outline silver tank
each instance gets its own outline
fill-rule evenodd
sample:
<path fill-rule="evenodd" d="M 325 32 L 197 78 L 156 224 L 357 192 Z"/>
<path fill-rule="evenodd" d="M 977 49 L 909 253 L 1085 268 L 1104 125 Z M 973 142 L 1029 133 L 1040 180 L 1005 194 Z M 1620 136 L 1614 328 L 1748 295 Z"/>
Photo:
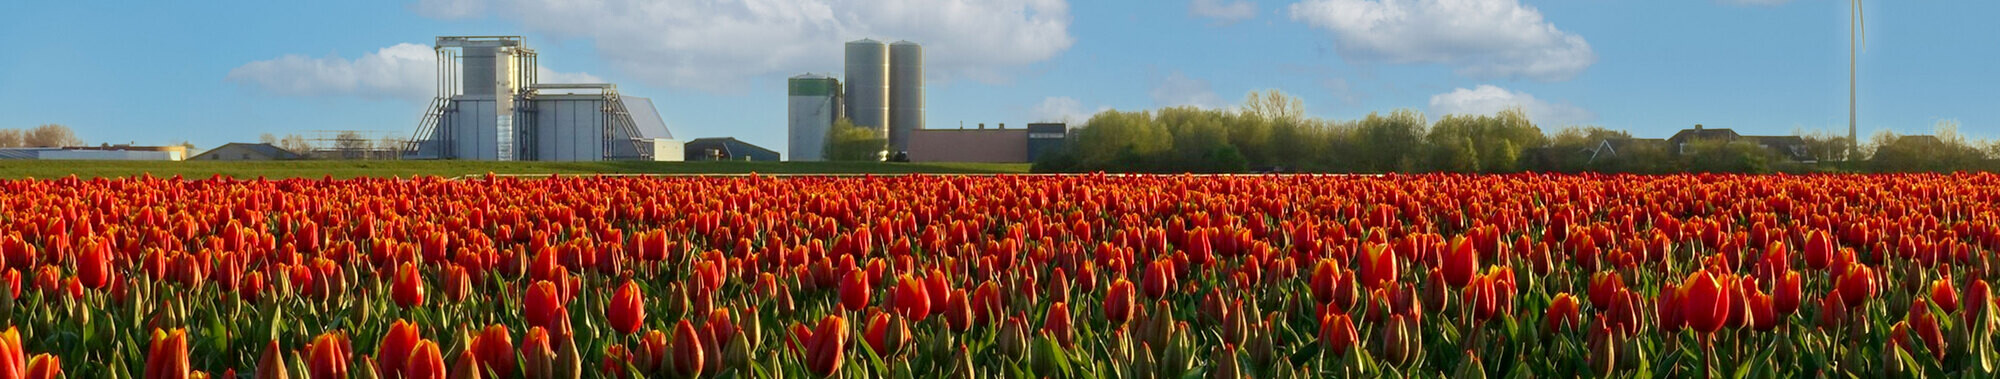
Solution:
<path fill-rule="evenodd" d="M 909 136 L 914 130 L 923 129 L 925 124 L 923 50 L 921 45 L 910 41 L 900 41 L 891 45 L 890 52 L 889 127 L 889 134 L 890 151 L 895 152 L 908 151 Z"/>
<path fill-rule="evenodd" d="M 850 120 L 857 126 L 873 128 L 881 132 L 883 137 L 888 137 L 889 107 L 889 50 L 883 42 L 866 39 L 846 43 L 846 103 Z"/>

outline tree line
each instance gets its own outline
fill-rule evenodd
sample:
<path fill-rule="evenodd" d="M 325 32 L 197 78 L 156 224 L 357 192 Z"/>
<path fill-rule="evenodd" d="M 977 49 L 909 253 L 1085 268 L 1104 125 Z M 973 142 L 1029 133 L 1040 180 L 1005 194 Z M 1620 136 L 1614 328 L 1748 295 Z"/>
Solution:
<path fill-rule="evenodd" d="M 69 127 L 58 124 L 44 124 L 30 129 L 0 129 L 0 148 L 39 147 L 63 147 L 78 146 L 83 143 Z"/>
<path fill-rule="evenodd" d="M 2000 143 L 1968 140 L 1956 133 L 1956 124 L 1940 124 L 1937 136 L 1908 138 L 1885 132 L 1865 143 L 1852 161 L 1847 159 L 1847 138 L 1827 132 L 1795 131 L 1810 159 L 1794 159 L 1749 139 L 1723 140 L 1694 139 L 1683 146 L 1669 146 L 1659 139 L 1618 145 L 1614 156 L 1598 149 L 1607 140 L 1632 140 L 1629 132 L 1596 126 L 1567 126 L 1548 134 L 1518 108 L 1487 115 L 1447 115 L 1433 121 L 1417 110 L 1406 109 L 1370 114 L 1358 120 L 1334 120 L 1305 117 L 1301 100 L 1273 90 L 1251 93 L 1239 109 L 1172 107 L 1148 111 L 1103 111 L 1071 129 L 1065 149 L 1042 156 L 1034 165 L 1035 172 L 1071 172 L 1232 173 L 1269 171 L 1343 173 L 1444 172 L 1484 173 L 1543 172 L 1667 173 L 1678 172 L 1725 172 L 1729 173 L 1992 170 L 1999 167 Z"/>

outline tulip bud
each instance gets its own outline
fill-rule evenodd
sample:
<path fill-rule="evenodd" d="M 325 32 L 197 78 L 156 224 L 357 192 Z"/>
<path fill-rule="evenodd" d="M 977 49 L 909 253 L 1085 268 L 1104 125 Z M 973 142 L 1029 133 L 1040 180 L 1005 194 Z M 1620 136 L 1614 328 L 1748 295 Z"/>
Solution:
<path fill-rule="evenodd" d="M 480 359 L 475 352 L 468 348 L 462 350 L 458 355 L 455 362 L 452 366 L 450 379 L 480 379 L 484 377 L 484 373 Z"/>
<path fill-rule="evenodd" d="M 736 333 L 728 343 L 724 353 L 722 364 L 730 368 L 735 369 L 737 373 L 744 374 L 751 373 L 755 360 L 752 356 L 751 344 L 747 338 L 747 333 Z"/>
<path fill-rule="evenodd" d="M 679 322 L 675 328 L 673 343 L 670 348 L 672 373 L 678 377 L 691 377 L 702 373 L 705 358 L 705 350 L 702 345 L 702 341 L 690 322 L 684 319 Z"/>
<path fill-rule="evenodd" d="M 1018 315 L 1010 318 L 1002 325 L 997 342 L 1002 355 L 1014 359 L 1024 358 L 1028 348 L 1028 340 L 1025 323 Z"/>
<path fill-rule="evenodd" d="M 960 344 L 957 349 L 957 353 L 953 355 L 953 367 L 947 378 L 956 379 L 972 379 L 980 377 L 975 367 L 972 362 L 968 348 L 964 345 Z"/>
<path fill-rule="evenodd" d="M 549 336 L 544 328 L 537 326 L 531 326 L 520 347 L 520 354 L 525 378 L 531 379 L 546 379 L 555 377 L 555 364 L 556 354 L 550 345 Z"/>
<path fill-rule="evenodd" d="M 1233 345 L 1226 344 L 1215 349 L 1212 353 L 1211 362 L 1215 364 L 1210 373 L 1209 378 L 1216 379 L 1239 379 L 1244 378 L 1238 359 L 1237 348 Z"/>
<path fill-rule="evenodd" d="M 260 356 L 255 376 L 257 379 L 281 379 L 290 378 L 281 355 L 284 352 L 280 349 L 276 340 L 270 340 Z"/>

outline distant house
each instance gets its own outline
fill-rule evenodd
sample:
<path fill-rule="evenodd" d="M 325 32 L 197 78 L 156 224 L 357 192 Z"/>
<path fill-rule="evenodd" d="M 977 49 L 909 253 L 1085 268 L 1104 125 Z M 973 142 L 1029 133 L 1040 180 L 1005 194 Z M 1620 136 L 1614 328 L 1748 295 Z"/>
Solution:
<path fill-rule="evenodd" d="M 779 152 L 738 140 L 732 137 L 713 137 L 695 139 L 686 143 L 684 147 L 685 161 L 694 161 L 741 160 L 754 161 L 777 161 L 781 158 Z"/>
<path fill-rule="evenodd" d="M 0 159 L 41 160 L 115 160 L 138 161 L 182 161 L 187 151 L 186 147 L 177 145 L 173 146 L 137 146 L 126 144 L 104 144 L 98 146 L 8 148 L 0 149 Z"/>
<path fill-rule="evenodd" d="M 305 158 L 302 155 L 267 143 L 229 143 L 222 146 L 206 151 L 187 160 L 194 161 L 258 161 L 281 160 L 293 160 Z"/>
<path fill-rule="evenodd" d="M 1703 140 L 1727 143 L 1739 141 L 1749 142 L 1770 150 L 1777 155 L 1796 162 L 1809 163 L 1816 162 L 1816 158 L 1811 154 L 1810 147 L 1803 138 L 1796 136 L 1743 136 L 1729 128 L 1710 129 L 1698 124 L 1693 128 L 1681 130 L 1667 140 L 1667 146 L 1677 154 L 1687 154 L 1690 143 Z"/>
<path fill-rule="evenodd" d="M 1616 158 L 1624 151 L 1630 151 L 1634 148 L 1651 146 L 1663 148 L 1670 145 L 1669 140 L 1661 139 L 1633 138 L 1608 138 L 1603 140 L 1596 146 L 1585 149 L 1589 157 L 1587 161 L 1593 163 L 1599 160 Z"/>

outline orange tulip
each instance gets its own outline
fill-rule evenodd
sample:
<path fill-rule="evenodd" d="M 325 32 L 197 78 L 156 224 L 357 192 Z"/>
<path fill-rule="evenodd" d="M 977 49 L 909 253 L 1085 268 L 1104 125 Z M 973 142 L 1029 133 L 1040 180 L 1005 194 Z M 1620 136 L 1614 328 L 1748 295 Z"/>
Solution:
<path fill-rule="evenodd" d="M 31 379 L 54 379 L 63 376 L 59 357 L 54 356 L 47 354 L 37 354 L 28 360 L 25 372 L 22 378 Z"/>
<path fill-rule="evenodd" d="M 841 281 L 839 292 L 841 303 L 847 311 L 858 311 L 868 306 L 871 293 L 870 284 L 867 280 L 867 273 L 863 271 L 850 271 Z"/>
<path fill-rule="evenodd" d="M 1058 302 L 1053 304 L 1048 310 L 1044 322 L 1043 331 L 1054 335 L 1057 342 L 1066 347 L 1072 347 L 1075 333 L 1073 328 L 1071 315 L 1067 304 Z"/>
<path fill-rule="evenodd" d="M 1559 330 L 1563 328 L 1575 328 L 1581 325 L 1580 305 L 1574 296 L 1567 293 L 1558 293 L 1551 302 L 1545 314 L 1544 321 L 1548 330 Z"/>
<path fill-rule="evenodd" d="M 952 330 L 962 332 L 970 329 L 973 319 L 973 312 L 966 291 L 962 289 L 953 289 L 948 295 L 945 310 L 945 317 L 947 324 Z"/>
<path fill-rule="evenodd" d="M 392 284 L 391 293 L 394 301 L 403 308 L 411 308 L 421 305 L 424 299 L 425 291 L 423 279 L 414 262 L 405 262 L 397 270 Z"/>
<path fill-rule="evenodd" d="M 419 343 L 423 339 L 416 325 L 399 319 L 393 322 L 378 343 L 376 352 L 377 370 L 383 377 L 392 379 L 400 376 L 407 361 Z"/>
<path fill-rule="evenodd" d="M 472 353 L 477 356 L 479 362 L 484 369 L 492 372 L 496 378 L 511 378 L 517 366 L 517 361 L 512 340 L 505 325 L 496 323 L 488 326 L 472 339 L 470 346 Z"/>
<path fill-rule="evenodd" d="M 444 362 L 438 346 L 432 341 L 426 339 L 417 341 L 410 351 L 400 371 L 402 378 L 411 379 L 445 379 L 448 367 Z"/>
<path fill-rule="evenodd" d="M 353 354 L 346 335 L 336 332 L 318 335 L 308 347 L 307 368 L 313 379 L 331 378 L 347 378 L 349 373 L 349 357 Z"/>
<path fill-rule="evenodd" d="M 1796 271 L 1788 271 L 1779 277 L 1775 285 L 1774 301 L 1775 311 L 1780 315 L 1791 315 L 1797 311 L 1802 301 L 1803 291 L 1801 275 Z"/>
<path fill-rule="evenodd" d="M 280 348 L 276 340 L 270 340 L 260 355 L 254 376 L 259 379 L 277 379 L 290 378 L 287 365 L 284 359 L 284 350 Z"/>
<path fill-rule="evenodd" d="M 692 324 L 684 318 L 676 326 L 671 350 L 673 372 L 679 377 L 691 377 L 701 373 L 705 362 L 703 343 Z"/>
<path fill-rule="evenodd" d="M 930 297 L 926 292 L 923 282 L 909 275 L 902 275 L 899 280 L 895 290 L 892 294 L 890 307 L 899 315 L 909 319 L 914 322 L 920 322 L 930 314 Z"/>
<path fill-rule="evenodd" d="M 559 318 L 568 318 L 565 301 L 561 296 L 556 284 L 545 280 L 535 282 L 530 286 L 522 301 L 523 313 L 527 325 L 546 328 L 553 328 Z"/>
<path fill-rule="evenodd" d="M 83 286 L 93 289 L 102 289 L 109 283 L 112 275 L 111 259 L 113 254 L 108 241 L 98 240 L 89 244 L 77 258 L 77 275 Z"/>
<path fill-rule="evenodd" d="M 10 326 L 4 333 L 0 333 L 0 378 L 22 378 L 26 370 L 26 356 L 18 331 L 15 327 Z"/>
<path fill-rule="evenodd" d="M 1136 294 L 1133 284 L 1122 277 L 1114 280 L 1106 292 L 1103 307 L 1105 317 L 1115 325 L 1122 324 L 1132 319 L 1136 298 Z"/>
<path fill-rule="evenodd" d="M 177 328 L 170 330 L 154 329 L 146 360 L 144 378 L 149 379 L 176 378 L 181 379 L 188 378 L 190 371 L 186 333 L 185 329 Z"/>
<path fill-rule="evenodd" d="M 1320 339 L 1325 348 L 1337 356 L 1342 355 L 1358 341 L 1358 334 L 1349 316 L 1335 312 L 1329 312 L 1321 317 L 1321 326 Z"/>
<path fill-rule="evenodd" d="M 606 316 L 612 328 L 623 334 L 631 334 L 640 330 L 645 320 L 645 297 L 635 282 L 628 279 L 614 291 L 614 293 L 606 307 Z"/>
<path fill-rule="evenodd" d="M 1943 279 L 1932 280 L 1931 287 L 1929 293 L 1931 303 L 1935 304 L 1945 312 L 1950 313 L 1956 312 L 1959 306 L 1959 296 L 1956 289 L 1952 286 L 1948 275 Z"/>
<path fill-rule="evenodd" d="M 1388 248 L 1387 244 L 1372 244 L 1364 248 L 1362 259 L 1362 265 L 1359 271 L 1360 282 L 1364 286 L 1372 288 L 1383 288 L 1397 279 L 1399 267 L 1396 254 Z"/>
<path fill-rule="evenodd" d="M 822 319 L 816 329 L 811 335 L 811 342 L 806 350 L 806 358 L 807 368 L 815 374 L 823 377 L 830 376 L 840 367 L 848 337 L 848 326 L 846 320 L 839 316 L 829 315 Z"/>
<path fill-rule="evenodd" d="M 1705 333 L 1713 333 L 1720 330 L 1728 320 L 1733 305 L 1727 292 L 1726 283 L 1707 271 L 1699 271 L 1690 275 L 1676 294 L 1676 299 L 1679 303 L 1680 314 L 1689 328 Z"/>
<path fill-rule="evenodd" d="M 1451 242 L 1443 258 L 1442 267 L 1442 272 L 1446 283 L 1455 288 L 1463 288 L 1470 283 L 1479 272 L 1479 255 L 1474 249 L 1472 243 L 1462 236 L 1454 238 Z"/>

